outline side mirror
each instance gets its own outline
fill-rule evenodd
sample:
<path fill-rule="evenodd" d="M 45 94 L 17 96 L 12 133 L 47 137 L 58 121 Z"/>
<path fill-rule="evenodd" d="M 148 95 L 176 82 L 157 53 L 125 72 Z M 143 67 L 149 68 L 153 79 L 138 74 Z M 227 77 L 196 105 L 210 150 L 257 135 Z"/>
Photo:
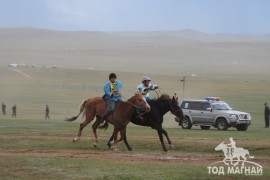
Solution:
<path fill-rule="evenodd" d="M 205 110 L 212 112 L 212 108 L 208 108 Z"/>

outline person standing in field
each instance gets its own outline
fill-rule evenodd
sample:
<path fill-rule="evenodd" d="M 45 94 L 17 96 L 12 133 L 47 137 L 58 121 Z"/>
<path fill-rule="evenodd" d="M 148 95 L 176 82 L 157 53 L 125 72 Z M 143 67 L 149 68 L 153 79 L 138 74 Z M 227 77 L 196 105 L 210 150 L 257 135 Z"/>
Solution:
<path fill-rule="evenodd" d="M 265 128 L 269 128 L 269 122 L 270 110 L 267 104 L 268 103 L 264 103 L 265 108 L 264 112 L 265 116 Z"/>
<path fill-rule="evenodd" d="M 113 113 L 115 105 L 117 101 L 122 101 L 121 91 L 122 89 L 122 82 L 118 80 L 117 79 L 116 74 L 112 73 L 109 76 L 109 82 L 106 83 L 104 87 L 104 93 L 103 99 L 107 102 L 108 106 L 107 112 L 102 116 L 102 120 L 105 120 L 109 115 Z"/>
<path fill-rule="evenodd" d="M 2 112 L 5 117 L 6 114 L 6 106 L 4 102 L 2 104 Z"/>
<path fill-rule="evenodd" d="M 49 108 L 47 103 L 45 111 L 45 119 L 50 119 L 49 114 Z"/>
<path fill-rule="evenodd" d="M 12 108 L 12 118 L 16 118 L 17 110 L 16 104 L 14 104 L 14 106 Z"/>

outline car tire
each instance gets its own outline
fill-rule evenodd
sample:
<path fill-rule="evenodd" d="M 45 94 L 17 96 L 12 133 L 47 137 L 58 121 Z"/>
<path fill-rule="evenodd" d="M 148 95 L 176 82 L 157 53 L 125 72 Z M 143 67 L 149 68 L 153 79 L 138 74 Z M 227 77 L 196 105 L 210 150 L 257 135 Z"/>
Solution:
<path fill-rule="evenodd" d="M 241 125 L 237 125 L 236 127 L 238 131 L 246 131 L 248 129 L 248 125 L 247 124 L 243 124 Z"/>
<path fill-rule="evenodd" d="M 211 126 L 202 126 L 201 124 L 200 128 L 201 126 L 201 129 L 205 130 L 209 130 Z"/>
<path fill-rule="evenodd" d="M 192 125 L 190 119 L 188 117 L 184 117 L 182 121 L 181 120 L 181 125 L 183 129 L 191 129 Z"/>
<path fill-rule="evenodd" d="M 216 123 L 216 128 L 217 126 L 218 130 L 227 130 L 229 126 L 226 120 L 227 119 L 221 118 L 219 118 Z"/>

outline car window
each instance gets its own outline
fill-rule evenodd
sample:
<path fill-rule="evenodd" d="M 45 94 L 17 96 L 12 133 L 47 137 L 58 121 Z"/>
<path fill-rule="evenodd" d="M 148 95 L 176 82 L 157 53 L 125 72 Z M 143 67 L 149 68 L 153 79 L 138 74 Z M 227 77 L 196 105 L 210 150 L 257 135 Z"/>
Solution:
<path fill-rule="evenodd" d="M 181 106 L 182 109 L 188 109 L 190 104 L 189 102 L 183 102 Z"/>
<path fill-rule="evenodd" d="M 231 108 L 225 103 L 213 103 L 212 106 L 214 110 L 230 110 Z"/>
<path fill-rule="evenodd" d="M 210 104 L 207 102 L 183 102 L 181 106 L 182 109 L 186 109 L 201 110 L 205 110 L 206 112 L 207 108 L 211 108 Z"/>
<path fill-rule="evenodd" d="M 202 103 L 200 102 L 191 102 L 190 105 L 190 109 L 197 110 L 201 110 L 202 108 Z"/>
<path fill-rule="evenodd" d="M 204 102 L 203 104 L 202 102 L 202 110 L 207 110 L 207 108 L 211 108 L 210 104 L 208 102 Z"/>

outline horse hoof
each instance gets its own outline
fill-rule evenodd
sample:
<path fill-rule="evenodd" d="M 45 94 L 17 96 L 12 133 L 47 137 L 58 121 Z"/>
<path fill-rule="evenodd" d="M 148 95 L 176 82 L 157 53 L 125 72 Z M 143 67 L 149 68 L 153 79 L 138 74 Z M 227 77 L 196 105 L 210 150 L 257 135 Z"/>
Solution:
<path fill-rule="evenodd" d="M 74 139 L 71 141 L 76 142 L 78 141 L 78 138 L 72 138 Z"/>
<path fill-rule="evenodd" d="M 129 151 L 135 151 L 131 148 L 129 149 L 127 150 Z"/>
<path fill-rule="evenodd" d="M 165 149 L 164 148 L 163 153 L 167 153 L 168 151 L 169 150 Z"/>
<path fill-rule="evenodd" d="M 110 142 L 108 142 L 107 145 L 110 150 L 112 147 L 112 143 Z"/>
<path fill-rule="evenodd" d="M 114 151 L 118 151 L 118 150 L 115 146 L 111 146 L 111 148 L 110 149 Z"/>
<path fill-rule="evenodd" d="M 93 143 L 94 148 L 97 148 L 97 143 Z"/>
<path fill-rule="evenodd" d="M 174 145 L 172 143 L 169 147 L 169 150 L 174 150 Z"/>

